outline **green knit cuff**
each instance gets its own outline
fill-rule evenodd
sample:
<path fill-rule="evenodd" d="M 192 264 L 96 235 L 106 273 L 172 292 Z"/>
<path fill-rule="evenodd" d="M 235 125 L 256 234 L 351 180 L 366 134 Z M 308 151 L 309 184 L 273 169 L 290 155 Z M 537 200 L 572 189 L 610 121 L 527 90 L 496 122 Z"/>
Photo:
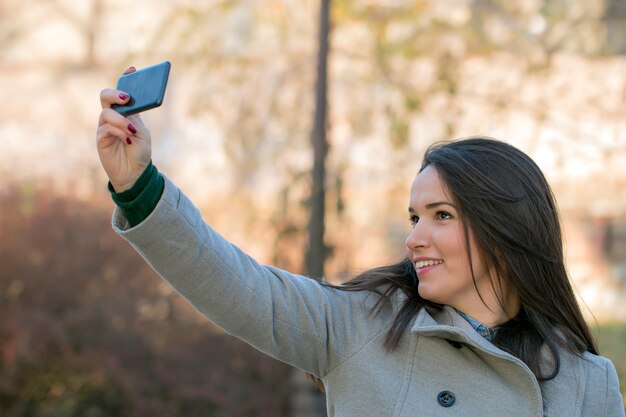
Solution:
<path fill-rule="evenodd" d="M 129 223 L 132 228 L 140 223 L 149 216 L 156 206 L 160 199 L 164 188 L 164 181 L 162 177 L 155 166 L 150 162 L 140 177 L 130 189 L 120 193 L 116 193 L 109 181 L 108 187 L 114 202 L 118 206 Z"/>

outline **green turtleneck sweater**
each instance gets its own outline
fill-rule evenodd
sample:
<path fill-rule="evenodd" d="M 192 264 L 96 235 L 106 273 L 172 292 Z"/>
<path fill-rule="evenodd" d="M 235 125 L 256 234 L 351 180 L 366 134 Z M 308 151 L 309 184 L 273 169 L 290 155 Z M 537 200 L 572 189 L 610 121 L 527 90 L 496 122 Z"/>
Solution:
<path fill-rule="evenodd" d="M 109 181 L 108 188 L 114 202 L 119 207 L 131 226 L 135 226 L 140 223 L 150 215 L 156 206 L 162 194 L 164 187 L 164 182 L 163 178 L 159 173 L 156 167 L 150 162 L 142 174 L 133 186 L 129 189 L 117 194 Z"/>

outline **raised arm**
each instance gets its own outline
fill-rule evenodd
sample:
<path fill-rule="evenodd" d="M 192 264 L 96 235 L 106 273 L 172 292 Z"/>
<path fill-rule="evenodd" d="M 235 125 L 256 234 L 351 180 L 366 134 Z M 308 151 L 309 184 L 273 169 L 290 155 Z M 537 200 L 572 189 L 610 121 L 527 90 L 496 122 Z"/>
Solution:
<path fill-rule="evenodd" d="M 311 279 L 268 266 L 261 265 L 237 247 L 226 240 L 204 222 L 196 208 L 171 181 L 166 178 L 164 192 L 156 208 L 143 222 L 131 229 L 119 209 L 115 212 L 113 220 L 115 230 L 132 244 L 148 263 L 199 311 L 217 325 L 271 356 L 318 376 L 323 376 L 352 355 L 378 334 L 386 330 L 388 325 L 382 315 L 378 318 L 370 315 L 370 309 L 377 299 L 377 294 L 362 292 L 348 292 L 326 287 Z"/>
<path fill-rule="evenodd" d="M 132 245 L 150 265 L 199 311 L 218 326 L 271 356 L 318 376 L 323 376 L 349 358 L 368 342 L 388 328 L 387 315 L 371 316 L 370 309 L 377 300 L 377 294 L 362 292 L 348 292 L 326 287 L 313 280 L 272 267 L 261 265 L 222 237 L 204 222 L 198 210 L 172 182 L 159 174 L 143 175 L 150 170 L 151 153 L 150 134 L 138 116 L 123 117 L 111 109 L 111 104 L 127 101 L 126 93 L 106 88 L 101 94 L 102 108 L 97 139 L 100 158 L 116 194 L 132 192 L 141 198 L 142 193 L 136 190 L 145 181 L 159 181 L 164 190 L 155 206 L 137 221 L 130 222 L 118 205 L 113 218 L 114 229 Z"/>

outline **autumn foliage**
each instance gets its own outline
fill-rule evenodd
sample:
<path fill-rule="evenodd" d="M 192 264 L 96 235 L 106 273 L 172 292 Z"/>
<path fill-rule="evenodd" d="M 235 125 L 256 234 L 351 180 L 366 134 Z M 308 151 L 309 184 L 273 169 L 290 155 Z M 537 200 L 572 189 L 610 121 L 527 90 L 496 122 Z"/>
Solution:
<path fill-rule="evenodd" d="M 155 274 L 131 248 L 110 229 L 110 217 L 113 205 L 103 188 L 102 196 L 85 202 L 75 197 L 60 197 L 49 191 L 49 186 L 9 186 L 0 192 L 0 415 L 4 417 L 49 416 L 187 416 L 282 416 L 287 414 L 290 368 L 260 353 L 211 325 Z"/>

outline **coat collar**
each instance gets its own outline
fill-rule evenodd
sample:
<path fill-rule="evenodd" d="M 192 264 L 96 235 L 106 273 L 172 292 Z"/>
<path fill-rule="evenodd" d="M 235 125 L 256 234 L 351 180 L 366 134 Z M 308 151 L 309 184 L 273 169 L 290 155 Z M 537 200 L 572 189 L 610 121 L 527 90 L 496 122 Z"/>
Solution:
<path fill-rule="evenodd" d="M 466 344 L 490 354 L 499 357 L 515 362 L 532 375 L 530 370 L 521 360 L 498 348 L 477 333 L 473 327 L 453 308 L 449 306 L 445 306 L 440 310 L 427 310 L 425 307 L 420 310 L 411 329 L 412 334 L 419 334 L 427 336 L 434 336 Z"/>
<path fill-rule="evenodd" d="M 580 416 L 585 388 L 586 372 L 581 359 L 563 350 L 559 350 L 561 363 L 558 375 L 550 381 L 538 382 L 534 375 L 525 363 L 516 357 L 500 349 L 478 334 L 470 324 L 452 307 L 445 306 L 440 310 L 428 310 L 424 307 L 420 310 L 411 328 L 411 334 L 443 338 L 462 343 L 491 355 L 508 360 L 517 364 L 535 388 L 538 397 L 543 405 L 543 415 L 551 415 L 555 414 L 573 416 Z M 546 346 L 542 350 L 543 362 L 551 369 L 553 360 Z M 561 401 L 566 398 L 571 398 L 571 393 L 577 393 L 577 398 L 566 401 Z"/>

